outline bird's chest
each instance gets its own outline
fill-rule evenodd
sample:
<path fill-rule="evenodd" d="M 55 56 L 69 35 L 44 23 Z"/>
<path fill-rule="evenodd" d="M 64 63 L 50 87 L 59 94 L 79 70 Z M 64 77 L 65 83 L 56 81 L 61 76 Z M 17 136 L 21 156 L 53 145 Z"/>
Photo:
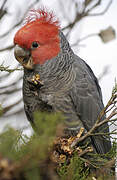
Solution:
<path fill-rule="evenodd" d="M 23 86 L 23 96 L 24 106 L 27 107 L 27 108 L 30 112 L 39 111 L 37 110 L 42 111 L 52 111 L 52 106 L 48 104 L 48 95 L 46 95 L 43 93 L 41 93 L 41 89 L 38 87 L 34 85 L 24 81 Z"/>
<path fill-rule="evenodd" d="M 66 107 L 68 110 L 68 106 L 70 110 L 71 106 L 71 100 L 68 94 L 68 92 L 62 93 L 58 92 L 52 93 L 47 93 L 39 92 L 39 99 L 41 99 L 43 103 L 45 103 L 50 106 L 52 107 L 53 111 L 57 111 L 65 113 L 66 111 Z"/>
<path fill-rule="evenodd" d="M 59 76 L 49 76 L 49 75 L 46 77 L 40 73 L 40 78 L 38 79 L 34 77 L 37 77 L 33 74 L 26 74 L 24 79 L 23 86 L 23 90 L 24 104 L 29 107 L 34 109 L 32 111 L 38 110 L 43 111 L 47 110 L 52 111 L 58 111 L 62 112 L 66 114 L 66 113 L 70 112 L 73 106 L 71 99 L 69 95 L 72 88 L 73 80 L 74 82 L 75 77 L 74 73 L 71 72 L 71 70 L 69 74 L 67 71 L 63 73 L 65 74 L 59 74 Z M 43 86 L 39 86 L 40 82 L 43 82 Z M 34 79 L 33 83 L 34 82 L 36 82 L 36 84 L 32 83 L 32 79 Z"/>
<path fill-rule="evenodd" d="M 53 93 L 52 89 L 42 88 L 37 87 L 29 83 L 24 83 L 23 88 L 23 94 L 24 104 L 30 108 L 33 112 L 37 110 L 44 111 L 59 111 L 64 113 L 68 111 L 68 108 L 70 111 L 71 106 L 72 106 L 70 97 L 69 96 L 69 90 L 63 91 L 57 91 L 57 88 Z"/>
<path fill-rule="evenodd" d="M 61 112 L 65 113 L 68 109 L 68 106 L 70 110 L 71 106 L 71 100 L 69 96 L 69 92 L 68 91 L 62 92 L 56 90 L 55 92 L 47 91 L 45 92 L 40 90 L 36 93 L 38 94 L 37 99 L 38 97 L 38 102 L 42 102 L 41 107 L 38 108 L 41 108 L 43 103 L 44 105 L 45 103 L 46 107 L 51 107 L 52 109 L 52 111 Z"/>

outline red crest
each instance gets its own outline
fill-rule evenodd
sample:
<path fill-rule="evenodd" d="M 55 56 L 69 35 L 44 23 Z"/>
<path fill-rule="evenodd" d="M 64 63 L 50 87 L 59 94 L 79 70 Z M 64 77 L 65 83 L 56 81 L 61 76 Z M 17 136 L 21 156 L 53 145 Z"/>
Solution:
<path fill-rule="evenodd" d="M 52 11 L 50 12 L 49 12 L 44 8 L 42 9 L 36 9 L 38 10 L 34 9 L 31 9 L 28 14 L 24 21 L 24 25 L 25 25 L 31 22 L 36 21 L 37 21 L 48 24 L 52 24 L 56 26 L 56 28 L 57 26 L 59 30 L 60 26 L 60 25 L 58 20 Z"/>

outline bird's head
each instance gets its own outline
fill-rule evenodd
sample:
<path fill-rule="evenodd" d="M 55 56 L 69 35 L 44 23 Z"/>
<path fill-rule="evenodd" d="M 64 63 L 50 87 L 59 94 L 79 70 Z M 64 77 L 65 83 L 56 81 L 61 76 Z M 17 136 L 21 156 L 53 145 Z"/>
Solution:
<path fill-rule="evenodd" d="M 51 59 L 55 57 L 59 54 L 60 50 L 59 28 L 59 23 L 58 21 L 53 14 L 54 13 L 47 12 L 47 11 L 43 9 L 40 9 L 36 10 L 32 10 L 30 11 L 28 16 L 27 16 L 25 25 L 20 29 L 18 31 L 15 35 L 14 39 L 15 49 L 14 51 L 15 57 L 20 63 L 22 65 L 26 68 L 29 69 L 33 69 L 33 67 L 35 64 L 39 64 L 41 65 L 45 63 L 46 61 Z"/>

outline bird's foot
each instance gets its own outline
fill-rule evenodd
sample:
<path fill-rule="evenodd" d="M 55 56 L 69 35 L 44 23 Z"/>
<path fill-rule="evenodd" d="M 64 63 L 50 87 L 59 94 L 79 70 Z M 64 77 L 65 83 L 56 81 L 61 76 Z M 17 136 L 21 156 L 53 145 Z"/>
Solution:
<path fill-rule="evenodd" d="M 87 154 L 88 153 L 93 151 L 93 148 L 89 146 L 83 147 L 78 145 L 78 144 L 74 146 L 71 145 L 75 143 L 74 142 L 79 139 L 83 136 L 84 128 L 80 128 L 80 130 L 76 136 L 71 136 L 70 138 L 60 137 L 59 137 L 55 140 L 54 145 L 52 156 L 52 160 L 55 162 L 59 163 L 63 162 L 61 163 L 65 162 L 65 160 L 70 158 L 74 153 L 77 153 L 79 157 L 81 157 Z"/>
<path fill-rule="evenodd" d="M 31 78 L 28 79 L 28 80 L 30 83 L 36 86 L 43 86 L 44 84 L 42 80 L 40 80 L 40 75 L 38 74 L 33 75 Z"/>

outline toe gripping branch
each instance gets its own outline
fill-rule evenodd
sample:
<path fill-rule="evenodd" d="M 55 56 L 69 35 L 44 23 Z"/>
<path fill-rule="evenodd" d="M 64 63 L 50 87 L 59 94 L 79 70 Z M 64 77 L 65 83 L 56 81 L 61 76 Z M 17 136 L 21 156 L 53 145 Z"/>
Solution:
<path fill-rule="evenodd" d="M 90 152 L 93 152 L 93 148 L 89 146 L 88 146 L 84 148 L 77 145 L 74 145 L 74 142 L 79 139 L 83 136 L 84 128 L 81 128 L 79 132 L 76 136 L 68 138 L 64 138 L 60 137 L 57 138 L 54 143 L 53 152 L 51 156 L 52 161 L 58 163 L 62 163 L 66 161 L 64 160 L 71 158 L 69 157 L 73 156 L 74 153 L 77 153 L 79 157 L 81 157 Z"/>

